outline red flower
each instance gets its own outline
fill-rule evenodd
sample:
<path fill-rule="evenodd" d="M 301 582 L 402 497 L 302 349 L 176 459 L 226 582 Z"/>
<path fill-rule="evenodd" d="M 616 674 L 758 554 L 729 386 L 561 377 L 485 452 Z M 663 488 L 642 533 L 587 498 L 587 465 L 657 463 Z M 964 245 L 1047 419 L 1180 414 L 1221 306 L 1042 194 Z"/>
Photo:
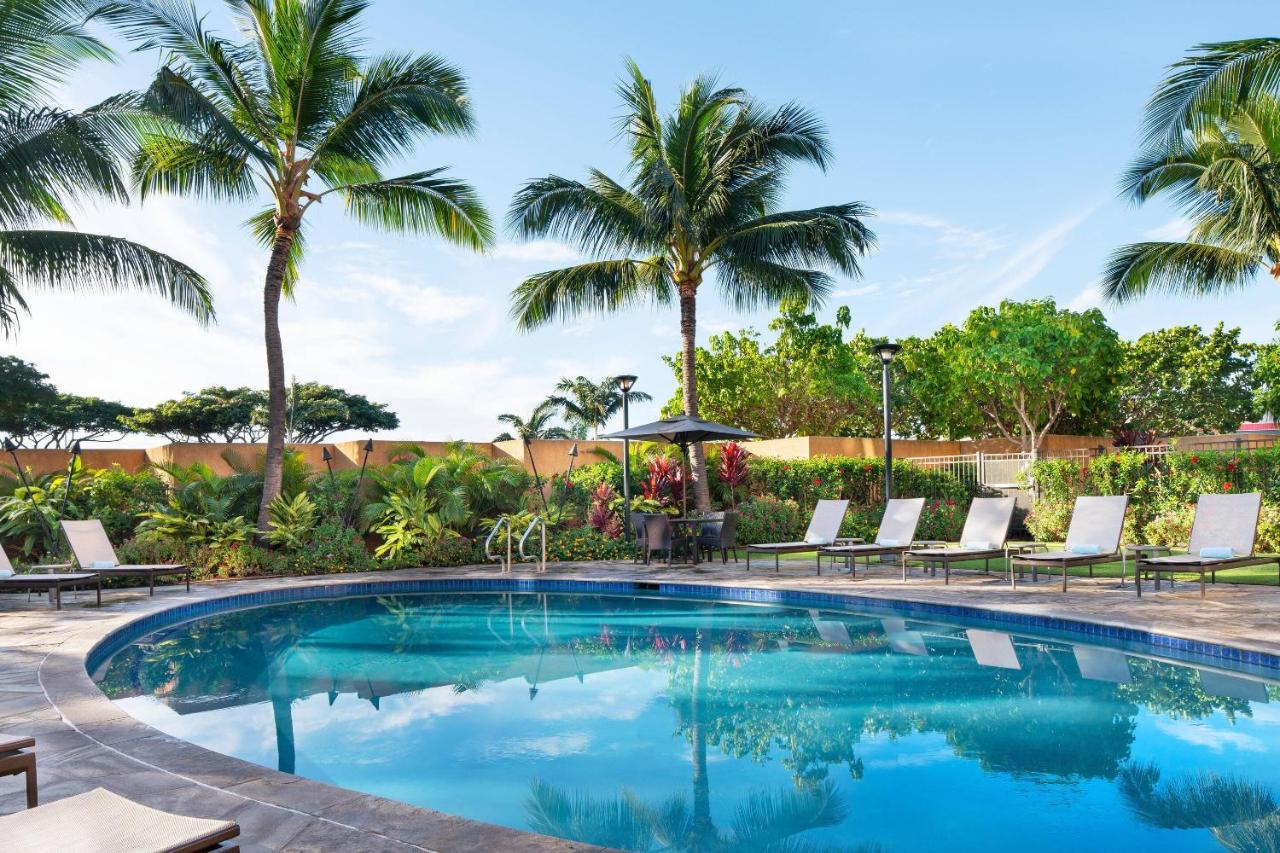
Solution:
<path fill-rule="evenodd" d="M 1083 475 L 1087 475 L 1089 470 L 1087 466 L 1081 466 L 1080 469 L 1080 474 Z"/>
<path fill-rule="evenodd" d="M 1222 491 L 1228 491 L 1232 490 L 1233 486 L 1230 482 L 1224 482 L 1222 485 Z"/>
<path fill-rule="evenodd" d="M 865 465 L 864 466 L 864 471 L 869 472 L 873 470 L 874 466 L 871 464 L 867 464 Z"/>
<path fill-rule="evenodd" d="M 1226 466 L 1226 471 L 1233 472 L 1237 470 L 1237 466 L 1236 462 L 1232 461 L 1233 462 L 1228 462 Z"/>
<path fill-rule="evenodd" d="M 816 476 L 812 481 L 812 485 L 816 486 L 820 486 L 822 484 L 822 480 Z"/>
<path fill-rule="evenodd" d="M 790 471 L 792 467 L 788 464 L 784 464 L 781 468 L 785 471 Z"/>
<path fill-rule="evenodd" d="M 1190 458 L 1191 465 L 1192 464 L 1197 464 L 1199 460 L 1198 456 L 1194 455 L 1193 454 Z"/>
<path fill-rule="evenodd" d="M 952 499 L 947 499 L 945 504 L 949 507 L 951 507 L 955 506 L 955 501 Z"/>

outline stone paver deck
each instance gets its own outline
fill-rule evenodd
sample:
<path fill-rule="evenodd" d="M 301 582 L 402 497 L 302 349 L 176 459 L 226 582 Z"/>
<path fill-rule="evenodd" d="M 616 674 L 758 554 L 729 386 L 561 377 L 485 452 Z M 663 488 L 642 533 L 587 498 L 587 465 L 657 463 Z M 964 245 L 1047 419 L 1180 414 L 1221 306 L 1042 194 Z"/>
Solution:
<path fill-rule="evenodd" d="M 147 805 L 194 816 L 229 818 L 241 823 L 243 850 L 479 851 L 500 850 L 574 851 L 594 849 L 585 845 L 517 832 L 307 780 L 215 753 L 159 732 L 129 717 L 95 687 L 84 668 L 85 655 L 105 634 L 148 613 L 193 601 L 291 585 L 338 584 L 359 581 L 500 576 L 492 565 L 308 578 L 239 580 L 195 584 L 189 594 L 180 587 L 163 587 L 150 599 L 144 589 L 106 590 L 102 609 L 92 607 L 92 595 L 66 596 L 62 612 L 54 612 L 42 598 L 0 594 L 0 734 L 35 736 L 42 803 L 102 786 Z M 1055 583 L 1021 584 L 1016 591 L 999 577 L 963 572 L 953 575 L 951 586 L 917 573 L 905 584 L 893 568 L 872 570 L 871 576 L 813 575 L 811 563 L 788 562 L 778 574 L 769 569 L 746 572 L 742 565 L 712 563 L 693 568 L 607 563 L 557 564 L 543 575 L 520 569 L 514 576 L 597 580 L 659 580 L 851 593 L 892 599 L 954 604 L 1110 624 L 1280 654 L 1280 588 L 1218 583 L 1203 602 L 1194 583 L 1136 598 L 1131 583 L 1119 589 L 1115 579 L 1073 579 L 1066 594 Z M 25 807 L 21 778 L 0 779 L 0 814 Z"/>

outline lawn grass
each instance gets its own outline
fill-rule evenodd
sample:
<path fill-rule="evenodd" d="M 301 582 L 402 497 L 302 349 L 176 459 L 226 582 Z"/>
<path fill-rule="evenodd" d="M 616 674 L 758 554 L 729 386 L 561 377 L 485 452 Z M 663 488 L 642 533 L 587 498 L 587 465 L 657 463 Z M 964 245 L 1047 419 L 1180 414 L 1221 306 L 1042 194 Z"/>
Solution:
<path fill-rule="evenodd" d="M 1221 571 L 1218 576 L 1218 583 L 1228 583 L 1279 586 L 1280 582 L 1275 563 Z M 782 555 L 781 565 L 791 568 L 805 568 L 812 571 L 815 567 L 816 551 L 810 551 Z M 1092 567 L 1094 577 L 1119 579 L 1121 575 L 1121 561 L 1096 564 Z M 753 558 L 753 571 L 772 571 L 772 555 L 762 554 Z M 982 570 L 984 565 L 982 560 L 952 563 L 952 570 Z M 1089 567 L 1076 567 L 1067 570 L 1070 577 L 1089 577 Z M 1178 581 L 1199 581 L 1199 573 L 1177 573 L 1172 576 Z M 1043 568 L 1041 573 L 1060 578 L 1061 568 Z M 873 561 L 872 568 L 888 569 L 897 567 L 897 563 L 878 564 Z M 997 561 L 991 561 L 991 574 L 1004 571 Z M 1128 560 L 1127 577 L 1132 578 L 1134 564 L 1132 559 Z M 1049 543 L 1049 548 L 1054 551 L 1060 547 L 1060 543 Z M 837 560 L 835 567 L 843 571 L 842 564 Z M 916 564 L 911 570 L 918 571 L 920 567 Z M 829 571 L 824 560 L 824 572 Z M 860 572 L 863 565 L 860 561 L 858 567 Z M 1169 575 L 1163 574 L 1163 578 L 1168 579 Z"/>

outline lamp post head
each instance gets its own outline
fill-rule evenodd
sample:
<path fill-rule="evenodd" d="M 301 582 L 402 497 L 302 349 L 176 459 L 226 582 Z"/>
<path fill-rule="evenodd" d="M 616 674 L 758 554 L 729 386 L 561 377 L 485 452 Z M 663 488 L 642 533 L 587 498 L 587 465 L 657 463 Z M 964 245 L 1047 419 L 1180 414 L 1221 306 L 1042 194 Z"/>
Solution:
<path fill-rule="evenodd" d="M 578 446 L 576 442 L 571 445 L 571 447 L 568 452 L 570 459 L 575 458 L 579 455 Z"/>
<path fill-rule="evenodd" d="M 374 449 L 374 441 L 371 437 L 365 442 L 363 450 L 366 455 L 371 454 Z"/>
<path fill-rule="evenodd" d="M 73 457 L 79 457 L 82 451 L 81 446 L 81 442 L 77 440 L 73 444 L 71 448 L 71 453 Z"/>
<path fill-rule="evenodd" d="M 5 452 L 12 453 L 17 450 L 17 444 L 10 438 L 6 437 L 3 441 L 3 449 Z"/>
<path fill-rule="evenodd" d="M 619 375 L 613 378 L 619 389 L 625 394 L 629 392 L 637 380 L 637 376 L 633 375 Z"/>
<path fill-rule="evenodd" d="M 883 342 L 873 346 L 871 349 L 881 360 L 883 364 L 887 365 L 892 363 L 897 354 L 901 349 L 901 345 L 891 342 Z"/>
<path fill-rule="evenodd" d="M 333 457 L 329 449 L 326 447 L 322 449 L 322 459 L 325 463 L 329 463 L 332 461 Z"/>

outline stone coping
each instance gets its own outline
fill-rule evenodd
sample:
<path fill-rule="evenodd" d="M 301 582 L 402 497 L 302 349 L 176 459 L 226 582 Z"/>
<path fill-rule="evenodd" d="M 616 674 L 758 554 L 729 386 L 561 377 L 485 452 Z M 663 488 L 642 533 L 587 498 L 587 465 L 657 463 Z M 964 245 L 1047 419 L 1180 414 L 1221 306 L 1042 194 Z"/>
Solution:
<path fill-rule="evenodd" d="M 1022 631 L 1057 630 L 1045 620 L 1059 620 L 1058 628 L 1076 635 L 1082 625 L 1095 631 L 1094 638 L 1128 644 L 1138 640 L 1106 634 L 1108 630 L 1163 637 L 1186 644 L 1150 650 L 1162 657 L 1214 660 L 1214 650 L 1239 649 L 1261 656 L 1245 667 L 1275 673 L 1272 665 L 1280 660 L 1280 631 L 1272 627 L 1280 607 L 1280 589 L 1218 586 L 1227 601 L 1204 604 L 1186 593 L 1115 600 L 1114 580 L 1075 582 L 1073 593 L 1061 594 L 1025 585 L 1013 593 L 990 577 L 975 574 L 945 588 L 940 584 L 910 584 L 762 572 L 746 575 L 739 567 L 657 568 L 620 563 L 561 564 L 546 574 L 498 575 L 492 566 L 308 578 L 264 579 L 196 584 L 190 593 L 165 587 L 154 598 L 134 597 L 123 604 L 109 592 L 102 609 L 71 606 L 64 621 L 53 613 L 30 609 L 14 614 L 0 611 L 0 631 L 21 617 L 38 617 L 54 637 L 39 636 L 32 646 L 45 651 L 33 667 L 41 690 L 59 724 L 87 741 L 64 758 L 67 763 L 95 761 L 114 769 L 99 780 L 111 789 L 114 775 L 139 773 L 187 792 L 179 809 L 159 795 L 137 799 L 191 815 L 214 816 L 198 804 L 213 798 L 238 797 L 244 810 L 223 804 L 217 811 L 236 815 L 253 813 L 259 825 L 288 824 L 295 831 L 286 844 L 274 839 L 257 843 L 247 829 L 245 849 L 327 850 L 332 849 L 379 849 L 580 851 L 600 848 L 491 825 L 325 784 L 229 757 L 165 734 L 131 717 L 98 689 L 86 668 L 90 657 L 111 635 L 165 611 L 268 591 L 326 588 L 346 594 L 365 585 L 386 589 L 407 583 L 461 581 L 471 590 L 479 578 L 536 587 L 573 587 L 583 591 L 675 592 L 693 596 L 846 607 L 868 606 L 922 608 L 917 618 L 988 618 Z M 0 729 L 20 733 L 32 715 L 6 715 L 0 706 Z M 50 753 L 40 747 L 59 729 L 47 718 L 36 725 L 40 760 Z"/>

